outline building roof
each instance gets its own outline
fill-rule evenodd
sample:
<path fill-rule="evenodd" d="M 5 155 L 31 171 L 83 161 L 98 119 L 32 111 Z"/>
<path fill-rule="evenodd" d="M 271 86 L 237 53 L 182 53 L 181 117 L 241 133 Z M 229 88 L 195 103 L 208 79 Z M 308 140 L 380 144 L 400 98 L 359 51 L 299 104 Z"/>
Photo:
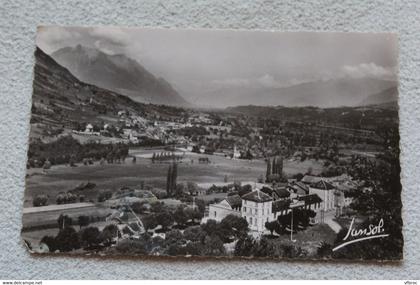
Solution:
<path fill-rule="evenodd" d="M 277 195 L 280 198 L 286 198 L 290 197 L 290 192 L 285 188 L 287 187 L 278 187 L 273 190 Z"/>
<path fill-rule="evenodd" d="M 318 181 L 319 182 L 313 184 L 312 187 L 317 189 L 326 190 L 332 190 L 336 188 L 330 183 L 325 181 L 325 180 L 322 180 Z"/>
<path fill-rule="evenodd" d="M 306 202 L 305 203 L 305 205 L 310 205 L 318 203 L 321 203 L 323 200 L 316 194 L 309 194 L 311 195 L 307 195 L 299 197 L 298 200 Z"/>
<path fill-rule="evenodd" d="M 305 175 L 301 180 L 301 182 L 308 184 L 316 183 L 320 181 L 321 179 L 322 181 L 322 177 L 315 176 L 309 175 Z"/>
<path fill-rule="evenodd" d="M 301 182 L 294 182 L 289 185 L 289 187 L 293 189 L 295 193 L 304 192 L 306 194 L 310 193 L 309 192 L 309 188 L 305 183 Z"/>
<path fill-rule="evenodd" d="M 273 189 L 269 187 L 264 186 L 264 187 L 260 189 L 260 191 L 271 196 L 272 196 L 273 192 Z"/>
<path fill-rule="evenodd" d="M 237 194 L 234 194 L 236 195 L 227 196 L 225 200 L 227 201 L 229 205 L 233 208 L 241 207 L 242 205 L 242 201 L 241 197 Z"/>
<path fill-rule="evenodd" d="M 270 201 L 274 200 L 269 195 L 263 192 L 257 190 L 246 194 L 242 196 L 242 199 L 245 200 L 252 201 L 257 203 L 261 203 Z"/>
<path fill-rule="evenodd" d="M 289 200 L 277 200 L 279 201 L 274 201 L 272 205 L 272 212 L 274 213 L 285 210 L 289 209 L 289 208 L 291 201 Z"/>

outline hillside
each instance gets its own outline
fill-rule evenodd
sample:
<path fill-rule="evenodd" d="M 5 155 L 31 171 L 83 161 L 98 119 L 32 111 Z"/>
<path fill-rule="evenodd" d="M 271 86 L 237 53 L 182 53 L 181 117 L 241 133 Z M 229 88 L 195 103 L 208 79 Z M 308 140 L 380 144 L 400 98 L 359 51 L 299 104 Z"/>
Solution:
<path fill-rule="evenodd" d="M 66 47 L 58 50 L 51 55 L 59 64 L 65 67 L 80 80 L 128 96 L 134 100 L 139 102 L 180 106 L 189 105 L 165 79 L 156 77 L 148 71 L 136 61 L 122 54 L 110 55 L 93 48 L 90 48 L 79 45 L 75 47 Z"/>
<path fill-rule="evenodd" d="M 80 81 L 65 68 L 60 65 L 48 55 L 44 53 L 41 49 L 37 48 L 35 52 L 35 60 L 31 125 L 31 137 L 51 136 L 59 133 L 64 129 L 75 129 L 81 123 L 95 123 L 99 124 L 110 123 L 115 125 L 118 121 L 118 111 L 123 110 L 140 115 L 146 118 L 162 117 L 167 116 L 174 116 L 182 113 L 178 108 L 139 103 L 126 96 L 89 84 Z"/>
<path fill-rule="evenodd" d="M 366 98 L 359 104 L 360 106 L 373 105 L 378 105 L 390 103 L 395 102 L 397 102 L 398 96 L 398 91 L 397 87 L 393 87 L 388 89 L 387 89 L 377 93 L 371 95 Z"/>

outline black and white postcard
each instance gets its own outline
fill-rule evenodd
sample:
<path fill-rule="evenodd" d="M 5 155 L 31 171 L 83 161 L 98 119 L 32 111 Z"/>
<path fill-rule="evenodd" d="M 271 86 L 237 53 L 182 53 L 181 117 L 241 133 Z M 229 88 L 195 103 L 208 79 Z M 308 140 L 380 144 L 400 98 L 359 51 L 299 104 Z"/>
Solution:
<path fill-rule="evenodd" d="M 34 78 L 23 216 L 22 240 L 32 253 L 125 256 L 234 257 L 282 259 L 401 261 L 403 257 L 402 214 L 399 152 L 398 79 L 398 38 L 396 34 L 381 33 L 278 32 L 270 31 L 120 28 L 116 27 L 72 27 L 44 26 L 38 28 L 35 52 Z"/>

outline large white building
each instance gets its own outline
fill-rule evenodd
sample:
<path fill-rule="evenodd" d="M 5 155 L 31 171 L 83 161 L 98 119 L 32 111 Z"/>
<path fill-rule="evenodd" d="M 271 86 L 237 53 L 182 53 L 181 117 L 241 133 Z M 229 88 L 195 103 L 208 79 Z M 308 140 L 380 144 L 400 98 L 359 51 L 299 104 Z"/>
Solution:
<path fill-rule="evenodd" d="M 242 217 L 246 219 L 248 223 L 250 230 L 254 230 L 260 232 L 265 231 L 265 223 L 273 220 L 274 216 L 272 210 L 273 198 L 263 192 L 258 190 L 249 193 L 242 196 Z"/>
<path fill-rule="evenodd" d="M 238 194 L 228 196 L 223 200 L 221 202 L 209 205 L 208 215 L 207 215 L 202 219 L 202 223 L 207 222 L 210 218 L 219 222 L 227 216 L 231 214 L 242 217 L 247 220 L 250 231 L 262 232 L 266 231 L 264 223 L 276 220 L 279 216 L 286 215 L 290 212 L 293 207 L 297 207 L 301 208 L 310 209 L 318 212 L 323 209 L 323 201 L 317 194 L 311 194 L 302 196 L 291 199 L 277 198 L 277 191 L 272 191 L 272 193 L 276 195 L 270 195 L 259 190 L 255 190 L 240 197 Z"/>

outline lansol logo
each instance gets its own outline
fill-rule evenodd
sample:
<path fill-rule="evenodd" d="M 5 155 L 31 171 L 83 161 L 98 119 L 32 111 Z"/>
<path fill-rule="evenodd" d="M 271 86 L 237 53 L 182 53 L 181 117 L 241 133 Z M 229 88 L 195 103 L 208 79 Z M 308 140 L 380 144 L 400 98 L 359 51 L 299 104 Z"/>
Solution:
<path fill-rule="evenodd" d="M 344 243 L 332 249 L 335 251 L 348 245 L 353 243 L 360 242 L 366 240 L 378 238 L 383 238 L 389 236 L 389 234 L 384 233 L 385 231 L 383 227 L 384 227 L 384 222 L 381 218 L 377 225 L 370 224 L 368 227 L 359 229 L 354 228 L 354 223 L 355 219 L 353 216 L 350 226 L 346 235 L 343 239 Z M 349 237 L 351 237 L 356 238 L 348 241 L 347 241 Z"/>

